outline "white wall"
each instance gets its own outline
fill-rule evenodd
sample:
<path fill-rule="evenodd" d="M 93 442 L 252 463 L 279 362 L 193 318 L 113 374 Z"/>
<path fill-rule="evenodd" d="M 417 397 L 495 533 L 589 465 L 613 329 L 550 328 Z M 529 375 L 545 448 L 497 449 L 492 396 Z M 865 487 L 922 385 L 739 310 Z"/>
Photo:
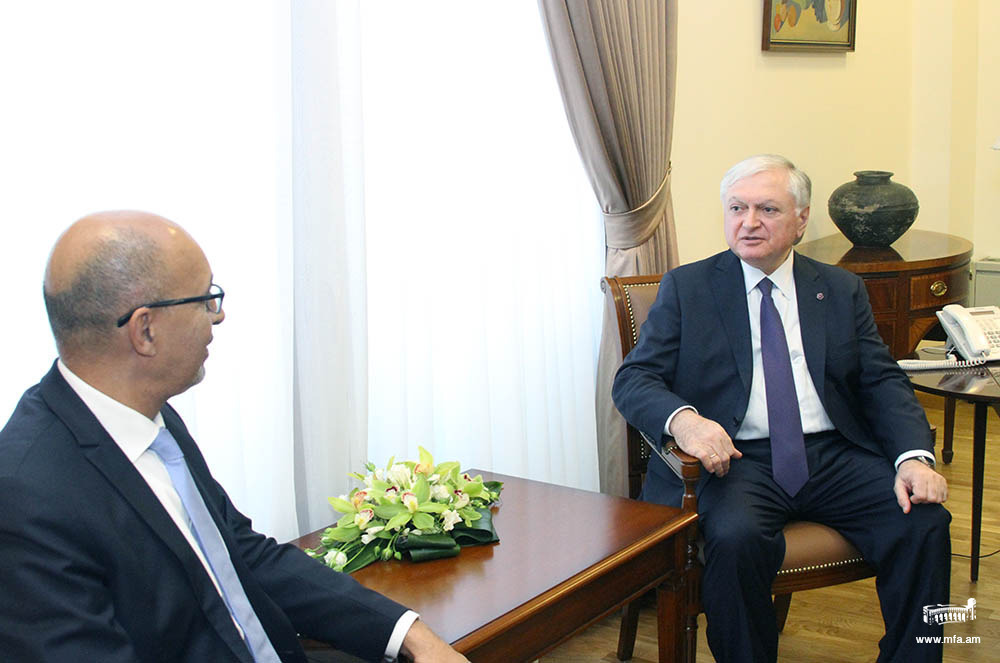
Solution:
<path fill-rule="evenodd" d="M 1000 17 L 1000 3 L 987 1 L 881 0 L 859 4 L 855 53 L 761 52 L 761 3 L 679 3 L 679 59 L 673 152 L 674 198 L 681 261 L 694 261 L 724 248 L 717 183 L 727 168 L 741 158 L 761 151 L 785 154 L 809 173 L 814 183 L 812 214 L 806 240 L 837 232 L 827 213 L 827 199 L 835 187 L 853 179 L 853 170 L 882 169 L 896 172 L 894 179 L 911 187 L 922 204 L 914 228 L 959 234 L 974 241 L 977 255 L 1000 253 L 1000 231 L 991 216 L 1000 201 L 1000 153 L 987 149 L 1000 133 L 998 81 L 1000 74 L 1000 47 L 988 32 Z"/>

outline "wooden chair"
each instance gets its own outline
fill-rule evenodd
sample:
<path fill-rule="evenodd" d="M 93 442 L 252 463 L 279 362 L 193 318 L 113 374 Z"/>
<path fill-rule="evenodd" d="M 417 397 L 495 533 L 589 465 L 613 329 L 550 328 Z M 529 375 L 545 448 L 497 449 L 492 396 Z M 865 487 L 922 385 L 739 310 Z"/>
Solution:
<path fill-rule="evenodd" d="M 778 630 L 783 630 L 793 592 L 818 588 L 871 577 L 875 574 L 854 546 L 833 529 L 818 523 L 799 521 L 789 523 L 784 529 L 786 552 L 783 564 L 772 586 Z M 662 274 L 632 277 L 609 277 L 602 280 L 602 290 L 613 299 L 617 314 L 623 359 L 637 343 L 640 329 L 654 303 Z M 669 467 L 686 485 L 681 509 L 698 511 L 695 487 L 701 472 L 699 461 L 673 445 L 665 448 Z M 627 460 L 630 498 L 638 498 L 651 451 L 639 431 L 627 425 Z M 700 571 L 696 569 L 689 573 L 688 610 L 685 638 L 688 662 L 694 663 L 696 652 L 697 615 L 701 612 L 700 595 Z M 633 652 L 638 620 L 638 600 L 624 608 L 617 655 L 621 661 L 630 659 Z"/>

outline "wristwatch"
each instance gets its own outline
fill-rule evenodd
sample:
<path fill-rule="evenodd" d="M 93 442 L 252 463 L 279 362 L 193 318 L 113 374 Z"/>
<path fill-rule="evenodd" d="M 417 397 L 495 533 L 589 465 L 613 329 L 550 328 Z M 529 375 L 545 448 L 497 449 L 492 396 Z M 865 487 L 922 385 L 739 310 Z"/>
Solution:
<path fill-rule="evenodd" d="M 906 459 L 909 460 L 916 460 L 920 462 L 933 469 L 935 467 L 935 463 L 930 459 L 926 456 L 916 456 Z"/>

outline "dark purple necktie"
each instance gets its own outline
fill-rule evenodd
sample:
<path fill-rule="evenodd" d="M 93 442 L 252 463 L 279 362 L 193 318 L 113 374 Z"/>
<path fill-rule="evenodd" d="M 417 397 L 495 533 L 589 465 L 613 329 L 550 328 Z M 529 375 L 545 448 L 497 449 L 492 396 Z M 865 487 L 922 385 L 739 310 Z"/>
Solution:
<path fill-rule="evenodd" d="M 799 405 L 794 383 L 789 352 L 783 325 L 772 297 L 773 283 L 765 277 L 757 286 L 761 293 L 760 318 L 761 347 L 772 461 L 772 473 L 777 484 L 790 496 L 794 497 L 808 479 L 808 470 Z"/>

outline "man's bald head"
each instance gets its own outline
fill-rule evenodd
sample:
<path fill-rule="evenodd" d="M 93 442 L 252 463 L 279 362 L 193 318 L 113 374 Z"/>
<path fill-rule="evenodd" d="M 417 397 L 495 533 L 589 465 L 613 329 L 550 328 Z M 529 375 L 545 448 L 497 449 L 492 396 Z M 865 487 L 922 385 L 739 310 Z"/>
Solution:
<path fill-rule="evenodd" d="M 43 291 L 50 323 L 61 356 L 83 353 L 100 353 L 106 350 L 116 330 L 116 319 L 133 307 L 162 298 L 163 287 L 170 275 L 164 253 L 176 242 L 194 242 L 183 229 L 167 219 L 148 213 L 132 211 L 114 211 L 94 214 L 80 219 L 67 229 L 55 244 L 47 265 Z"/>

